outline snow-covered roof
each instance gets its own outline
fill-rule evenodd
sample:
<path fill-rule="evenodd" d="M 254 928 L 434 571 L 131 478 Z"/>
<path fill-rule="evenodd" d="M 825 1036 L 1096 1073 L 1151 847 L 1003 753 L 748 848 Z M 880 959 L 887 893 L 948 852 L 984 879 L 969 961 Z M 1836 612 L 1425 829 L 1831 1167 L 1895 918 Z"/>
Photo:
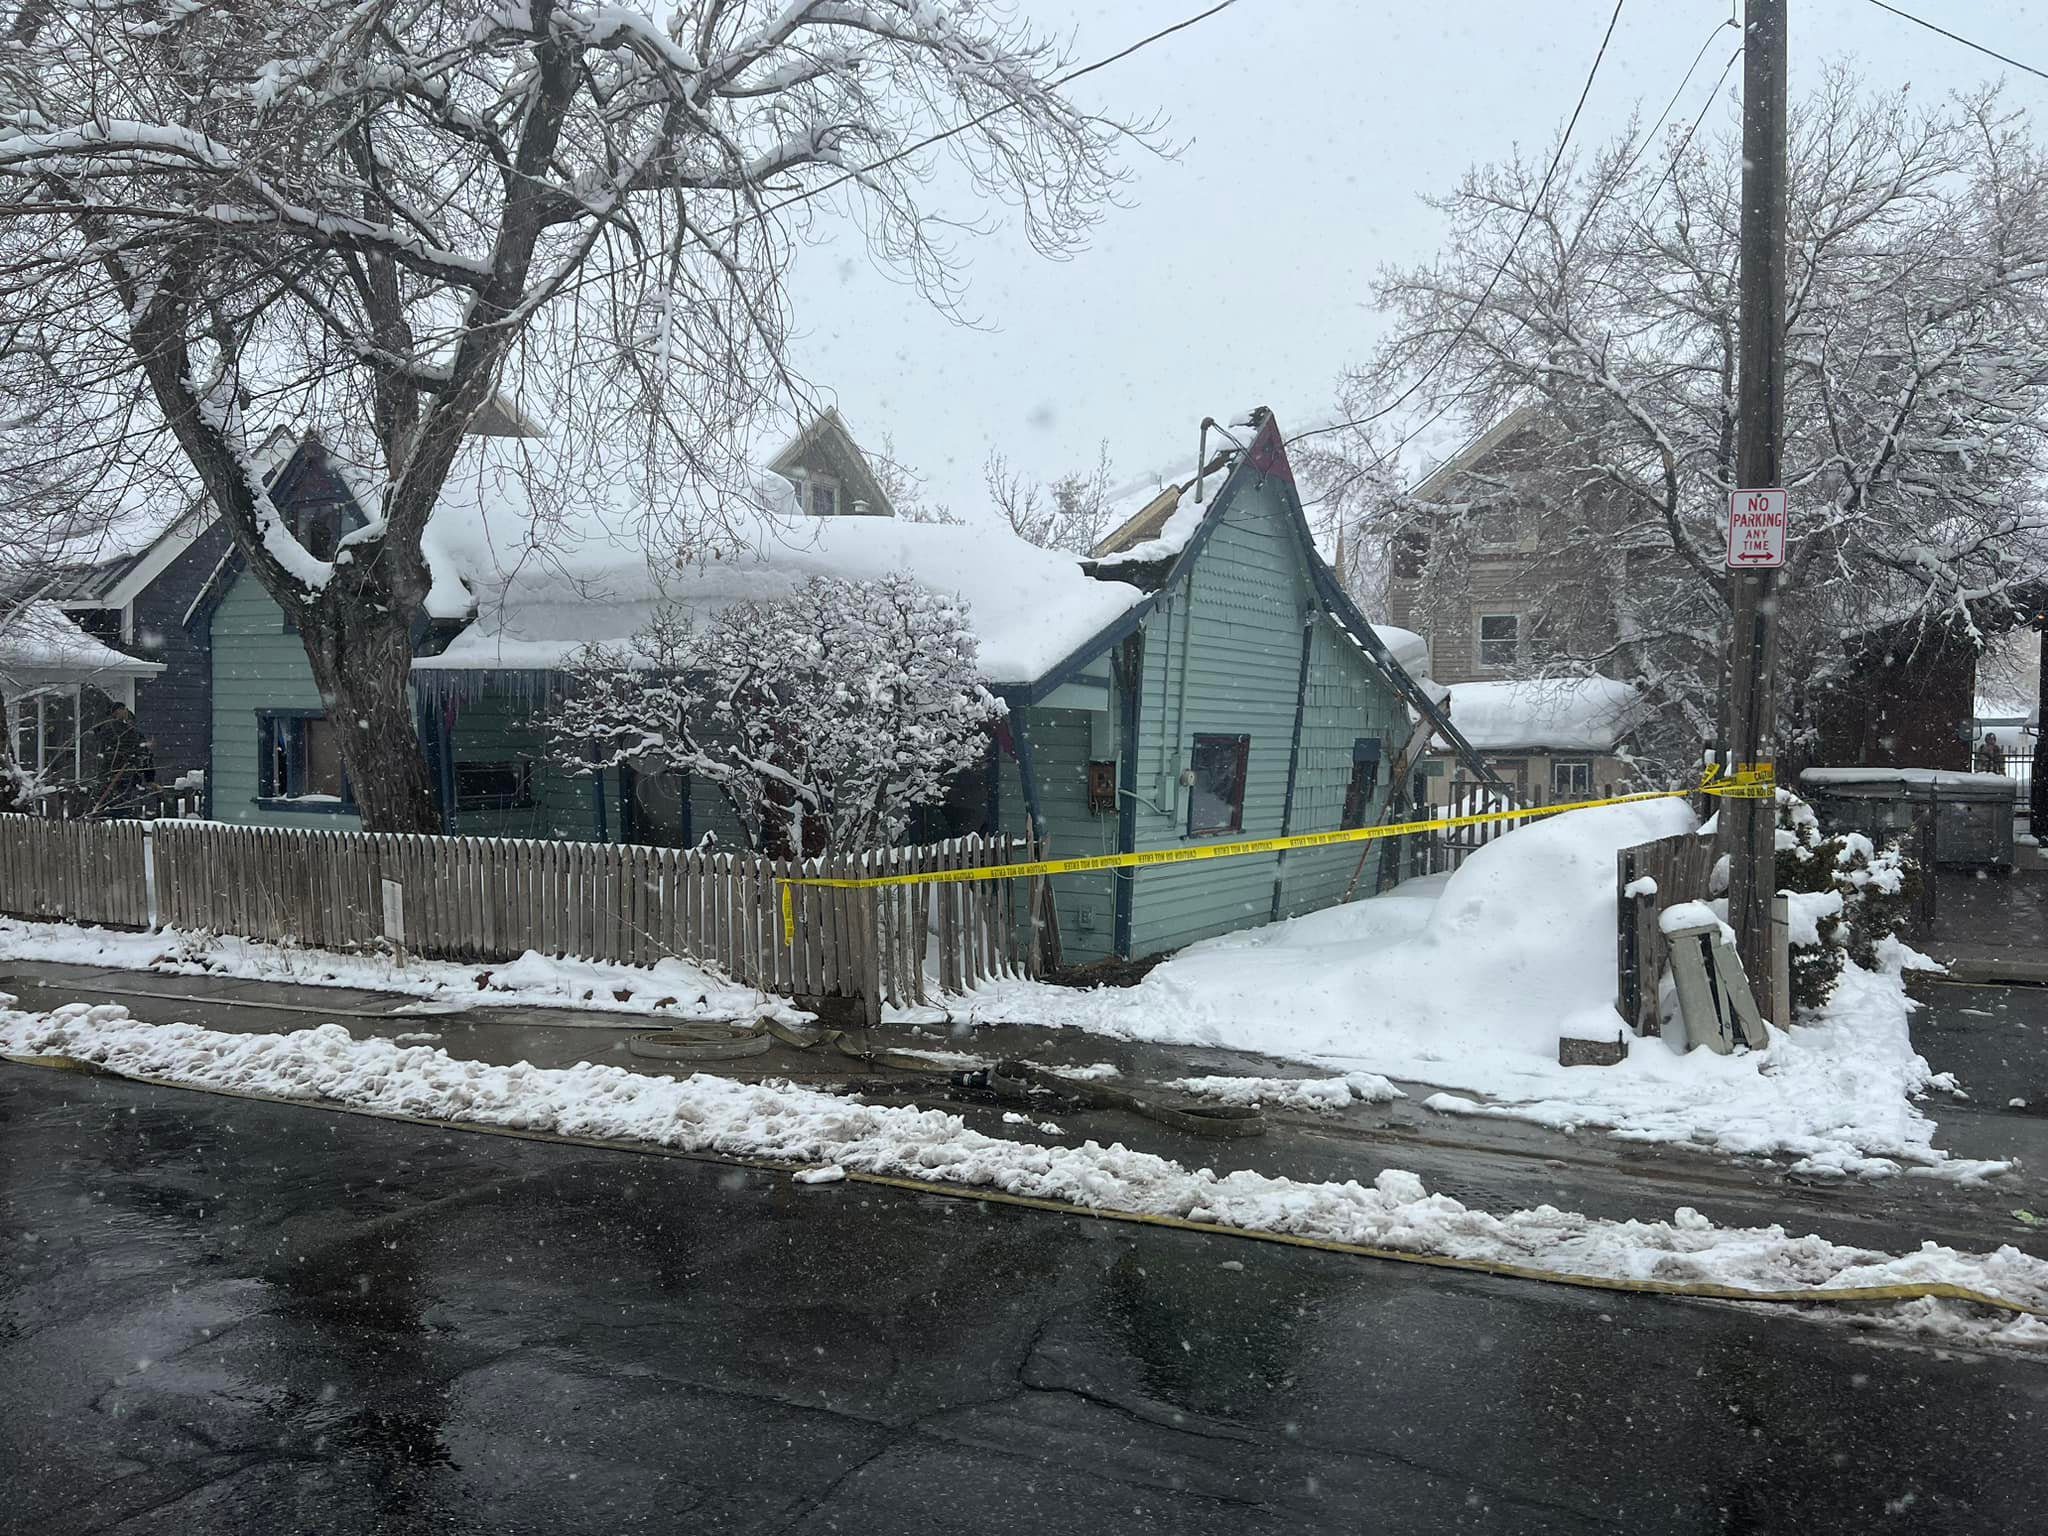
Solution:
<path fill-rule="evenodd" d="M 1800 782 L 1811 786 L 1880 785 L 1927 788 L 1940 787 L 2012 792 L 2015 781 L 2006 775 L 1908 767 L 1867 766 L 1841 767 L 1809 767 L 1800 773 Z"/>
<path fill-rule="evenodd" d="M 1430 669 L 1430 656 L 1427 639 L 1415 632 L 1389 625 L 1375 623 L 1371 627 L 1378 638 L 1405 672 L 1418 680 L 1428 677 Z"/>
<path fill-rule="evenodd" d="M 84 681 L 107 676 L 150 677 L 162 672 L 162 664 L 145 661 L 116 651 L 86 633 L 52 602 L 33 602 L 0 621 L 0 676 L 12 681 Z"/>
<path fill-rule="evenodd" d="M 981 675 L 998 686 L 1031 682 L 1144 599 L 1137 586 L 1089 577 L 1073 557 L 1032 546 L 995 521 L 937 525 L 884 516 L 811 517 L 800 512 L 785 481 L 762 474 L 750 504 L 722 507 L 723 534 L 698 558 L 672 561 L 650 554 L 645 538 L 649 507 L 642 477 L 628 469 L 609 475 L 584 472 L 557 506 L 537 505 L 528 487 L 561 483 L 521 469 L 537 446 L 530 442 L 476 445 L 451 477 L 424 539 L 434 580 L 427 611 L 442 620 L 465 616 L 475 595 L 475 619 L 440 655 L 416 659 L 416 670 L 543 670 L 558 667 L 586 644 L 625 642 L 665 606 L 679 609 L 701 624 L 730 604 L 782 597 L 816 575 L 859 580 L 902 574 L 963 601 L 978 642 Z"/>
<path fill-rule="evenodd" d="M 1446 439 L 1438 438 L 1428 451 L 1418 451 L 1418 458 L 1435 462 L 1410 485 L 1407 495 L 1425 501 L 1447 487 L 1452 478 L 1477 464 L 1494 449 L 1511 438 L 1536 418 L 1540 408 L 1531 403 L 1515 408 L 1483 430 L 1467 437 L 1463 444 L 1447 454 L 1441 451 Z"/>
<path fill-rule="evenodd" d="M 1114 547 L 1125 530 L 1119 529 L 1098 547 L 1109 551 L 1096 558 L 1099 568 L 1155 562 L 1178 554 L 1186 547 L 1212 504 L 1225 476 L 1219 471 L 1206 476 L 1202 500 L 1196 500 L 1194 481 L 1176 490 L 1169 486 L 1154 492 L 1144 509 L 1144 527 L 1130 530 L 1143 535 L 1120 547 Z"/>
<path fill-rule="evenodd" d="M 1640 722 L 1645 707 L 1639 691 L 1628 683 L 1601 677 L 1451 684 L 1450 689 L 1450 720 L 1480 752 L 1539 748 L 1564 751 L 1609 751 Z"/>

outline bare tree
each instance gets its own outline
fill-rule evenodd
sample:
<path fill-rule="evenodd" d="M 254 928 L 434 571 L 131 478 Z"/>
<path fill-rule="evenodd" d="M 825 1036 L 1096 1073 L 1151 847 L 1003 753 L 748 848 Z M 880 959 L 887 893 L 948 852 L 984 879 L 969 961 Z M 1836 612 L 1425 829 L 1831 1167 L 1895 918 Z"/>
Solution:
<path fill-rule="evenodd" d="M 1535 527 L 1550 672 L 1597 671 L 1641 682 L 1657 705 L 1674 762 L 1715 736 L 1728 596 L 1720 541 L 1729 490 L 1734 489 L 1739 137 L 1675 134 L 1660 154 L 1630 134 L 1562 175 L 1541 198 L 1542 164 L 1517 159 L 1476 169 L 1438 205 L 1449 224 L 1443 253 L 1428 266 L 1383 273 L 1378 296 L 1395 323 L 1372 359 L 1347 381 L 1352 414 L 1459 412 L 1479 428 L 1534 404 L 1527 449 L 1490 476 L 1465 477 L 1428 501 L 1383 499 L 1375 535 L 1440 577 L 1491 518 Z M 1872 98 L 1838 68 L 1792 113 L 1785 461 L 1794 533 L 1780 592 L 1782 740 L 1809 739 L 1814 705 L 1845 664 L 1845 638 L 1879 629 L 1908 637 L 1975 637 L 1986 615 L 2048 570 L 2048 512 L 2041 495 L 2044 388 L 2048 388 L 2048 171 L 2021 115 L 1991 90 L 1919 110 L 1902 93 Z M 1379 461 L 1365 426 L 1345 445 L 1356 473 Z"/>
<path fill-rule="evenodd" d="M 898 518 L 908 522 L 956 525 L 962 522 L 946 503 L 927 501 L 926 496 L 927 478 L 899 455 L 892 434 L 884 433 L 880 450 L 871 457 L 871 467 L 877 482 L 887 497 Z"/>
<path fill-rule="evenodd" d="M 1107 440 L 1099 445 L 1097 462 L 1090 470 L 1069 472 L 1048 483 L 1031 480 L 1011 467 L 1005 455 L 992 449 L 984 465 L 984 482 L 992 502 L 1019 536 L 1040 547 L 1080 554 L 1089 553 L 1109 530 L 1111 471 Z"/>
<path fill-rule="evenodd" d="M 828 209 L 848 214 L 876 253 L 944 307 L 957 297 L 952 220 L 930 205 L 937 154 L 951 154 L 978 196 L 1005 199 L 1043 252 L 1066 251 L 1113 191 L 1120 127 L 1067 100 L 1053 87 L 1062 57 L 994 0 L 685 0 L 668 8 L 546 0 L 511 6 L 479 0 L 186 0 L 32 1 L 17 8 L 0 52 L 0 387 L 61 393 L 100 444 L 139 444 L 130 462 L 172 443 L 213 499 L 253 573 L 297 624 L 367 824 L 401 830 L 438 824 L 406 692 L 413 628 L 434 583 L 421 535 L 474 430 L 539 422 L 559 463 L 615 478 L 627 458 L 651 485 L 691 489 L 656 501 L 654 544 L 687 547 L 726 499 L 747 495 L 746 429 L 762 410 L 804 393 L 786 358 L 790 256 Z M 300 529 L 273 502 L 253 463 L 252 440 L 277 419 L 310 424 L 349 466 L 370 521 L 343 537 Z"/>

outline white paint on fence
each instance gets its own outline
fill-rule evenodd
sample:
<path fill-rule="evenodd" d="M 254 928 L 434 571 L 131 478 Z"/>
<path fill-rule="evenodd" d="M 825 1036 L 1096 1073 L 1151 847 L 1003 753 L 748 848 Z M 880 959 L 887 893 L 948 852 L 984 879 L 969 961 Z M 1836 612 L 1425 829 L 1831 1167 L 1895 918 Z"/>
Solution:
<path fill-rule="evenodd" d="M 404 908 L 404 886 L 399 882 L 386 877 L 380 880 L 381 890 L 383 930 L 384 937 L 401 950 L 406 942 Z"/>

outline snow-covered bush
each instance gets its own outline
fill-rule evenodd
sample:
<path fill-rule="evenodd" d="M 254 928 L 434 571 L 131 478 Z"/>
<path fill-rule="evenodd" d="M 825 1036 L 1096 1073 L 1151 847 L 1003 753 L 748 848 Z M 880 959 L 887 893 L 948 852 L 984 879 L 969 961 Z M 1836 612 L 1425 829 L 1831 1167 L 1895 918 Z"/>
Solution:
<path fill-rule="evenodd" d="M 1782 788 L 1777 793 L 1776 888 L 1789 894 L 1791 997 L 1796 1011 L 1817 1009 L 1827 1002 L 1847 962 L 1874 969 L 1877 943 L 1900 929 L 1917 898 L 1918 867 L 1895 848 L 1880 851 L 1860 832 L 1824 835 L 1809 804 Z"/>
<path fill-rule="evenodd" d="M 961 603 L 899 575 L 869 582 L 816 577 L 782 600 L 734 604 L 700 628 L 679 610 L 664 609 L 626 645 L 588 647 L 572 662 L 573 689 L 549 719 L 558 759 L 574 772 L 591 773 L 629 762 L 642 771 L 673 770 L 718 785 L 756 850 L 779 857 L 887 845 L 901 835 L 912 809 L 942 800 L 950 777 L 981 758 L 988 728 L 1004 711 L 976 673 L 976 642 Z"/>

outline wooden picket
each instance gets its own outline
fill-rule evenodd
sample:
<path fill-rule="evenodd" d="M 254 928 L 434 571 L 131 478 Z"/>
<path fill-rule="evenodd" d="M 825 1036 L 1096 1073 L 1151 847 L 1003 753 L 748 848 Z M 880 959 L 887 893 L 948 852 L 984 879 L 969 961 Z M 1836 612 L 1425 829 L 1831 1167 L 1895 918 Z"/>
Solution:
<path fill-rule="evenodd" d="M 75 820 L 0 814 L 0 913 L 137 928 L 158 925 L 333 949 L 363 949 L 394 941 L 418 956 L 489 963 L 532 951 L 643 966 L 673 954 L 716 968 L 735 980 L 799 998 L 853 998 L 863 1019 L 878 1021 L 883 1007 L 926 1003 L 996 976 L 1026 974 L 1036 882 L 994 881 L 859 889 L 798 885 L 793 888 L 794 937 L 784 938 L 781 885 L 792 878 L 854 878 L 1002 865 L 1027 855 L 1018 840 L 969 836 L 922 847 L 784 860 L 703 850 L 236 826 L 196 821 Z M 386 934 L 383 894 L 387 880 L 402 891 L 403 932 Z"/>

